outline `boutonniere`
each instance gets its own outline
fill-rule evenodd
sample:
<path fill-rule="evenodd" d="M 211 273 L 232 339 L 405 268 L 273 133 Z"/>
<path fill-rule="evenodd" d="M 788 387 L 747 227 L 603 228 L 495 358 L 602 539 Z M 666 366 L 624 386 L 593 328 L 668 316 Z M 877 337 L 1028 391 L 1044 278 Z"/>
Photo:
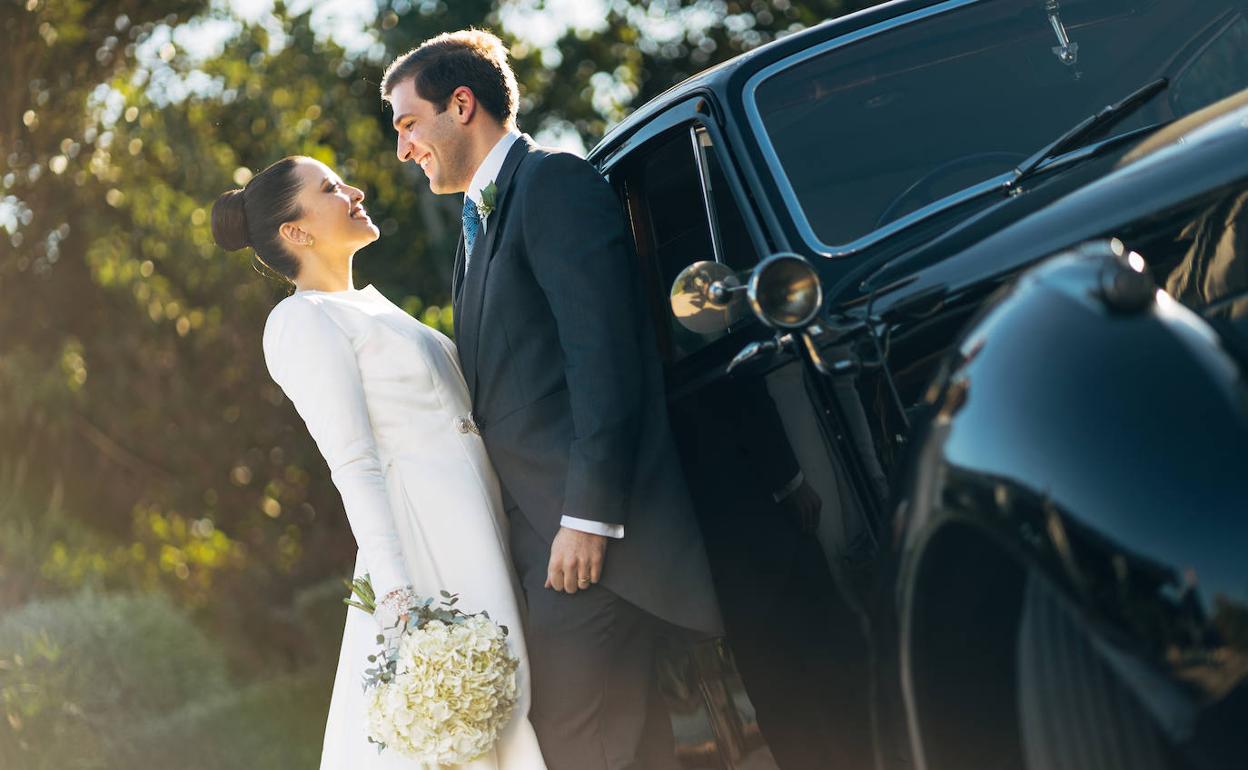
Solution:
<path fill-rule="evenodd" d="M 497 193 L 497 185 L 492 181 L 481 190 L 481 202 L 478 206 L 478 211 L 482 220 L 485 220 L 495 208 Z"/>

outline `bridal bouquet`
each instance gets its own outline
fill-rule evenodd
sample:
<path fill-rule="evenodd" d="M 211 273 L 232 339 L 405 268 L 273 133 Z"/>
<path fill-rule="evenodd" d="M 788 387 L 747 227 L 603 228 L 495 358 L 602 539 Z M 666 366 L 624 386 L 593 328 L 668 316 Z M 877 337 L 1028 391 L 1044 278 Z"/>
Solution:
<path fill-rule="evenodd" d="M 407 610 L 408 622 L 394 634 L 376 636 L 383 650 L 367 659 L 376 665 L 365 670 L 364 689 L 368 696 L 368 741 L 378 744 L 379 753 L 388 747 L 419 762 L 434 765 L 463 764 L 480 757 L 492 748 L 509 720 L 517 699 L 517 660 L 507 647 L 507 628 L 492 621 L 486 613 L 467 614 L 455 608 L 457 596 L 442 591 L 443 602 L 435 606 L 433 598 L 419 600 Z M 375 597 L 367 575 L 347 583 L 358 601 L 348 598 L 343 601 L 372 614 L 376 609 Z"/>

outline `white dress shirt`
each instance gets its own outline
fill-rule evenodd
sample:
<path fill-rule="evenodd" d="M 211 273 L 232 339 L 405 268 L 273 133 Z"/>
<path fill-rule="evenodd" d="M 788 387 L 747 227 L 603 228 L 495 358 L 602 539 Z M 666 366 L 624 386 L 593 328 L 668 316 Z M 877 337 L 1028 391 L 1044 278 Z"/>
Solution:
<path fill-rule="evenodd" d="M 473 201 L 479 208 L 482 204 L 482 190 L 495 181 L 509 151 L 514 143 L 520 136 L 519 131 L 513 128 L 500 138 L 479 166 L 473 176 L 465 193 L 465 198 Z M 481 217 L 481 235 L 486 234 L 488 215 Z M 467 265 L 468 256 L 465 252 L 465 268 Z"/>
<path fill-rule="evenodd" d="M 797 490 L 805 481 L 804 472 L 799 470 L 795 477 L 782 488 L 773 493 L 773 500 L 778 503 L 782 502 Z"/>
<path fill-rule="evenodd" d="M 512 127 L 495 145 L 487 155 L 475 172 L 465 193 L 465 198 L 472 200 L 479 208 L 482 203 L 482 190 L 496 180 L 507 155 L 515 141 L 520 137 L 519 131 Z M 564 515 L 560 522 L 563 527 L 593 534 L 619 539 L 624 538 L 624 526 L 620 524 L 611 524 Z M 481 232 L 478 237 L 484 236 L 487 227 L 488 215 L 481 217 Z M 467 268 L 469 256 L 465 250 L 465 271 Z"/>

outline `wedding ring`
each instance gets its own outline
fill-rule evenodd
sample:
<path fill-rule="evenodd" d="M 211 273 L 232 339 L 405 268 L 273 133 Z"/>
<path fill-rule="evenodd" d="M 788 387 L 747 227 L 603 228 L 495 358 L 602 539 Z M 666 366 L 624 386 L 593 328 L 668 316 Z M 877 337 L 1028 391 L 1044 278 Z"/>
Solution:
<path fill-rule="evenodd" d="M 578 578 L 578 585 L 589 585 L 592 581 L 588 578 Z"/>

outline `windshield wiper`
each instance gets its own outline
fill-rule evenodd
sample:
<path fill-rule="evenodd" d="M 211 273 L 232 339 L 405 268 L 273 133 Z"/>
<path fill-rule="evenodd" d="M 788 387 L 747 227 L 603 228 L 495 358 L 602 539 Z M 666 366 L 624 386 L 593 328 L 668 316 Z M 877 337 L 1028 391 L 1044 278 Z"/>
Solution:
<path fill-rule="evenodd" d="M 1169 80 L 1163 77 L 1149 83 L 1117 102 L 1107 106 L 1079 123 L 1023 161 L 1015 170 L 1014 175 L 1004 186 L 1007 194 L 1017 194 L 1021 183 L 1033 175 L 1044 162 L 1082 145 L 1091 135 L 1109 128 L 1131 115 L 1153 97 L 1168 87 Z"/>

